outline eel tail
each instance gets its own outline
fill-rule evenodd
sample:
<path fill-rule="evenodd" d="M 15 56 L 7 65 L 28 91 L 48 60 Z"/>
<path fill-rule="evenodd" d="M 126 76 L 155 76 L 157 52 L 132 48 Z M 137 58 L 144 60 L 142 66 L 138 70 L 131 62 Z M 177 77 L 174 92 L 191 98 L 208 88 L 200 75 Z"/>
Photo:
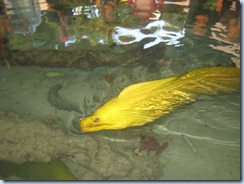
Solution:
<path fill-rule="evenodd" d="M 220 93 L 224 93 L 239 92 L 240 90 L 240 69 L 234 67 L 230 67 L 219 66 L 215 67 L 209 67 L 196 69 L 189 72 L 184 75 L 179 77 L 176 81 L 176 88 L 179 83 L 178 87 L 183 90 L 190 93 L 197 95 L 205 94 L 210 95 L 218 94 Z"/>

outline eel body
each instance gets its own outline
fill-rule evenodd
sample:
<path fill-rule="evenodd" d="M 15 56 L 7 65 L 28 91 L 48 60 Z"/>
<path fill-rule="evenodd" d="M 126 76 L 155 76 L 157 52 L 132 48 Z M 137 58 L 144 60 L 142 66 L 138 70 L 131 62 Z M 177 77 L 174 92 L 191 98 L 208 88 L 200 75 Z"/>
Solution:
<path fill-rule="evenodd" d="M 181 76 L 177 76 L 164 79 L 135 84 L 127 87 L 116 97 L 110 100 L 101 107 L 96 110 L 93 114 L 80 121 L 80 128 L 82 132 L 91 132 L 108 129 L 121 129 L 133 126 L 140 126 L 153 121 L 161 117 L 162 116 L 171 112 L 181 105 L 195 101 L 198 95 L 213 95 L 221 93 L 231 93 L 240 91 L 240 69 L 231 67 L 218 66 L 220 67 L 210 67 L 195 69 Z"/>

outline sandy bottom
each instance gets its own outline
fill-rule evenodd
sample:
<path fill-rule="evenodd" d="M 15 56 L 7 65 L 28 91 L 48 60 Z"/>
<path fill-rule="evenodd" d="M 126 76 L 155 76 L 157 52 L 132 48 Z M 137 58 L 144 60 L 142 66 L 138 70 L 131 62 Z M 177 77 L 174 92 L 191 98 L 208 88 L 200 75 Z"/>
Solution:
<path fill-rule="evenodd" d="M 85 71 L 70 69 L 27 67 L 12 67 L 11 71 L 3 67 L 0 70 L 0 108 L 10 112 L 14 112 L 29 120 L 42 117 L 52 116 L 60 118 L 69 131 L 68 135 L 61 134 L 72 139 L 71 145 L 70 153 L 61 158 L 78 180 L 124 179 L 149 180 L 240 180 L 240 94 L 226 94 L 214 96 L 202 96 L 194 103 L 186 105 L 148 125 L 116 131 L 103 131 L 87 134 L 74 134 L 75 129 L 72 125 L 73 120 L 80 117 L 84 117 L 92 112 L 103 103 L 120 92 L 125 87 L 133 83 L 166 77 L 173 74 L 171 70 L 155 74 L 154 72 L 140 66 L 132 68 L 100 68 L 89 71 Z M 157 157 L 153 151 L 138 155 L 135 150 L 140 146 L 142 137 L 153 137 L 161 144 L 165 142 L 169 143 L 168 148 Z M 49 89 L 60 83 L 62 87 L 58 92 L 59 97 L 79 107 L 80 113 L 68 108 L 64 110 L 54 106 L 48 101 Z M 78 153 L 71 150 L 76 146 L 73 142 L 80 140 L 91 153 L 81 149 L 82 156 L 77 157 Z M 43 144 L 37 139 L 34 144 Z M 7 161 L 12 158 L 1 157 Z M 30 147 L 34 145 L 23 145 L 23 147 Z M 30 132 L 19 132 L 25 135 Z M 53 158 L 59 156 L 58 154 L 54 154 Z M 60 153 L 62 157 L 62 148 Z"/>

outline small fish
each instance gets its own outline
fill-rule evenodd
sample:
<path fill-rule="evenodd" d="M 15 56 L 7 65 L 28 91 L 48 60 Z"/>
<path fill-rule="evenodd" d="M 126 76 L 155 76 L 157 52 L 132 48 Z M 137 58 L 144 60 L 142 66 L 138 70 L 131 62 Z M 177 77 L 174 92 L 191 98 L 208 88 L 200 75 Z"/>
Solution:
<path fill-rule="evenodd" d="M 141 152 L 147 151 L 148 154 L 151 151 L 155 151 L 156 156 L 157 156 L 163 152 L 168 146 L 168 142 L 166 142 L 160 146 L 160 144 L 155 138 L 151 137 L 150 137 L 147 139 L 142 141 L 140 147 L 136 150 L 136 154 L 139 155 L 141 154 Z"/>
<path fill-rule="evenodd" d="M 57 72 L 48 72 L 44 75 L 47 77 L 59 77 L 64 76 L 64 74 Z"/>
<path fill-rule="evenodd" d="M 156 151 L 160 146 L 160 145 L 156 139 L 152 137 L 151 137 L 146 140 L 142 141 L 141 145 L 139 149 L 139 152 L 146 150 L 148 150 L 148 152 L 152 151 L 152 150 Z"/>
<path fill-rule="evenodd" d="M 7 88 L 4 88 L 0 89 L 0 91 L 4 91 L 9 89 Z"/>
<path fill-rule="evenodd" d="M 157 156 L 163 152 L 168 146 L 169 145 L 168 142 L 165 142 L 165 143 L 158 147 L 157 151 L 156 152 L 156 156 Z"/>
<path fill-rule="evenodd" d="M 187 143 L 196 154 L 196 150 L 193 144 L 187 136 L 183 134 L 181 134 L 181 136 Z"/>

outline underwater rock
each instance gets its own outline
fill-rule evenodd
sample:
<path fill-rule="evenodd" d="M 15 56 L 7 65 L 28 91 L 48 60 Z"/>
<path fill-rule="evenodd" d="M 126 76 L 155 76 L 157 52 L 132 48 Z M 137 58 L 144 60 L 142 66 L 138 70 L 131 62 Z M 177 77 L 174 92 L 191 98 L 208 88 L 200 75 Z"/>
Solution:
<path fill-rule="evenodd" d="M 113 44 L 109 47 L 102 44 L 98 44 L 103 47 L 101 48 L 95 47 L 83 49 L 80 48 L 81 45 L 77 45 L 76 48 L 71 48 L 59 49 L 31 48 L 31 51 L 27 49 L 23 50 L 21 49 L 17 50 L 12 50 L 10 56 L 6 57 L 10 66 L 15 65 L 27 66 L 58 67 L 66 67 L 79 68 L 83 69 L 88 70 L 95 68 L 99 66 L 115 66 L 136 64 L 140 63 L 140 64 L 144 63 L 148 66 L 148 61 L 153 62 L 157 61 L 164 56 L 164 52 L 165 48 L 164 44 L 159 45 L 158 47 L 146 49 L 142 49 L 142 45 L 137 43 L 133 45 L 126 45 L 124 46 Z M 0 65 L 6 65 L 6 62 L 0 62 Z"/>
<path fill-rule="evenodd" d="M 49 104 L 58 109 L 63 110 L 70 111 L 74 111 L 80 113 L 82 113 L 80 109 L 77 104 L 75 104 L 71 103 L 59 95 L 58 92 L 62 87 L 62 85 L 61 84 L 57 84 L 53 86 L 49 89 L 47 100 L 48 99 Z"/>
<path fill-rule="evenodd" d="M 63 154 L 67 146 L 65 146 L 65 141 L 64 137 L 67 136 L 67 132 L 59 119 L 52 117 L 48 117 L 36 118 L 32 120 L 26 119 L 15 113 L 7 111 L 0 110 L 0 132 L 1 130 L 0 139 L 0 160 L 2 160 L 20 164 L 29 161 L 33 161 L 48 162 L 52 160 L 50 159 L 57 158 L 62 152 Z M 63 145 L 62 147 L 59 145 Z"/>
<path fill-rule="evenodd" d="M 59 157 L 65 158 L 78 165 L 82 168 L 88 169 L 91 174 L 88 173 L 85 175 L 89 177 L 97 175 L 99 179 L 144 179 L 156 179 L 162 176 L 162 170 L 168 163 L 168 159 L 165 159 L 166 154 L 162 155 L 164 159 L 161 160 L 157 157 L 150 155 L 146 157 L 139 157 L 134 154 L 133 149 L 140 143 L 139 136 L 140 132 L 137 133 L 132 130 L 128 132 L 121 132 L 121 138 L 123 139 L 129 135 L 134 135 L 125 141 L 113 140 L 106 136 L 98 136 L 95 134 L 82 134 L 81 136 L 69 134 L 63 122 L 55 116 L 39 117 L 32 119 L 28 119 L 21 116 L 16 113 L 6 110 L 0 109 L 0 160 L 2 161 L 20 164 L 34 162 L 38 162 L 47 163 Z M 79 170 L 77 172 L 71 171 L 77 179 L 85 180 L 84 175 L 78 174 L 83 172 Z M 72 169 L 67 165 L 70 170 Z"/>

